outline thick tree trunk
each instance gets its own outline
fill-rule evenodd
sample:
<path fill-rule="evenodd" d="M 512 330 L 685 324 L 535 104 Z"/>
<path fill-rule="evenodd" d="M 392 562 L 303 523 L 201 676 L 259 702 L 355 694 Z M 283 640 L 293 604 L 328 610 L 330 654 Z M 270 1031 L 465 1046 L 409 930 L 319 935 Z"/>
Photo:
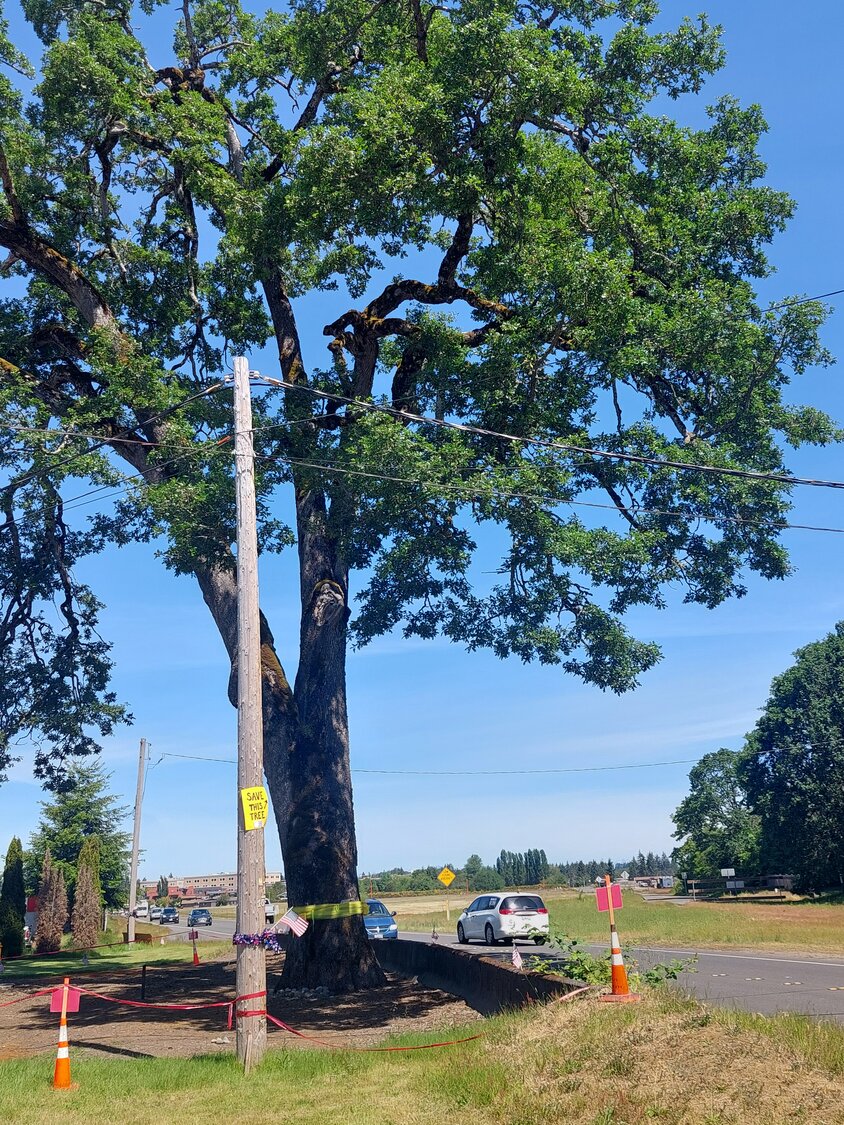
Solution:
<path fill-rule="evenodd" d="M 351 784 L 345 680 L 346 632 L 346 574 L 339 570 L 331 540 L 325 534 L 321 498 L 303 500 L 299 543 L 302 601 L 299 663 L 294 692 L 290 689 L 267 624 L 262 618 L 262 675 L 265 772 L 278 826 L 290 905 L 337 903 L 358 899 L 357 856 Z M 385 981 L 360 916 L 331 920 L 314 920 L 302 938 L 291 938 L 282 979 L 283 987 L 326 987 L 334 993 L 376 987 Z M 197 569 L 198 582 L 235 668 L 236 656 L 236 587 L 233 572 L 220 568 Z M 236 706 L 236 683 L 232 675 L 228 694 Z"/>
<path fill-rule="evenodd" d="M 287 758 L 288 806 L 280 811 L 273 794 L 280 827 L 289 901 L 292 906 L 353 901 L 359 898 L 356 843 L 350 767 L 345 675 L 348 612 L 346 603 L 347 575 L 337 557 L 336 546 L 326 531 L 323 497 L 299 495 L 298 513 L 301 597 L 300 657 L 294 692 L 298 714 L 297 734 Z M 283 986 L 324 986 L 333 991 L 348 991 L 378 986 L 385 978 L 374 955 L 360 915 L 341 919 L 313 920 L 304 936 L 289 943 L 282 980 Z"/>

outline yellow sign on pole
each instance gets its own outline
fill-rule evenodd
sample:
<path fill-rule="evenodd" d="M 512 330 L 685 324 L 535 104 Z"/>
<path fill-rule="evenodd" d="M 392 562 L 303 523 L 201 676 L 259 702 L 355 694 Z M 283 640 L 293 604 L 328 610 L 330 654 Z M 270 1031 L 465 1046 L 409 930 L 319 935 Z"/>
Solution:
<path fill-rule="evenodd" d="M 269 806 L 268 796 L 264 786 L 254 786 L 240 790 L 244 819 L 244 826 L 246 830 L 264 828 L 268 818 Z"/>
<path fill-rule="evenodd" d="M 450 885 L 456 877 L 454 872 L 447 867 L 444 867 L 437 877 L 440 882 L 446 887 L 450 886 Z"/>

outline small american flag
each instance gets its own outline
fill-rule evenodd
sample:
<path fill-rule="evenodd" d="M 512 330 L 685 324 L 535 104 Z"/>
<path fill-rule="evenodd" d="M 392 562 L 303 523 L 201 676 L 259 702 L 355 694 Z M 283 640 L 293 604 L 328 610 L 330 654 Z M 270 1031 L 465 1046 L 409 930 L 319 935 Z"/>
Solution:
<path fill-rule="evenodd" d="M 281 918 L 279 924 L 285 926 L 291 930 L 296 936 L 301 937 L 306 931 L 308 927 L 308 921 L 296 913 L 293 909 L 289 909 Z"/>
<path fill-rule="evenodd" d="M 519 950 L 514 945 L 512 951 L 511 960 L 515 968 L 520 969 L 523 967 L 523 959 Z"/>

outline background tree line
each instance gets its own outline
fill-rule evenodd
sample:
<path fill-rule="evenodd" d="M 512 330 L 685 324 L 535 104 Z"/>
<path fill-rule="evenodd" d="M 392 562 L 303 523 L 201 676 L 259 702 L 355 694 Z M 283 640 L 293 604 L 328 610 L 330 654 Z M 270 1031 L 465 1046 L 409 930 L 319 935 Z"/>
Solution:
<path fill-rule="evenodd" d="M 671 875 L 675 869 L 673 861 L 666 853 L 640 852 L 624 863 L 597 859 L 555 863 L 549 862 L 544 849 L 530 849 L 520 854 L 503 849 L 493 865 L 486 865 L 478 854 L 470 855 L 464 865 L 446 864 L 456 875 L 453 887 L 471 891 L 495 890 L 517 886 L 579 886 L 591 883 L 608 872 L 617 877 L 625 870 L 631 878 L 638 875 Z M 444 888 L 437 877 L 443 866 L 433 865 L 409 871 L 399 867 L 360 876 L 362 893 L 380 894 L 411 892 L 440 891 Z"/>
<path fill-rule="evenodd" d="M 796 651 L 794 664 L 774 680 L 759 720 L 738 752 L 722 748 L 703 757 L 690 772 L 690 792 L 674 812 L 675 836 L 680 842 L 673 854 L 678 869 L 698 878 L 718 876 L 721 867 L 734 867 L 738 875 L 793 874 L 795 889 L 807 891 L 844 887 L 844 622 L 839 622 L 829 635 Z"/>

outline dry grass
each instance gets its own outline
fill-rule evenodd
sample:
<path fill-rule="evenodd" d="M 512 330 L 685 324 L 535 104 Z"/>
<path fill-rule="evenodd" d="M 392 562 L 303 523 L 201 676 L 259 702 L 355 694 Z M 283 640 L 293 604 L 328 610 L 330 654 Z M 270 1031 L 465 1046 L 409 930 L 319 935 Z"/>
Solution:
<path fill-rule="evenodd" d="M 210 1116 L 219 1125 L 243 1121 L 247 1104 L 252 1115 L 281 1116 L 292 1125 L 439 1125 L 452 1121 L 482 1121 L 487 1125 L 645 1125 L 656 1120 L 671 1125 L 844 1125 L 844 1028 L 790 1016 L 771 1019 L 707 1009 L 666 989 L 647 993 L 639 1005 L 611 1006 L 593 1000 L 554 1004 L 487 1021 L 487 1038 L 453 1048 L 404 1054 L 273 1050 L 255 1074 L 245 1080 L 230 1056 L 195 1059 L 87 1060 L 72 1063 L 77 1090 L 56 1093 L 50 1087 L 52 1056 L 2 1062 L 0 1118 L 3 1122 L 62 1121 L 64 1125 L 86 1125 L 116 1119 L 137 1125 L 177 1115 Z"/>
<path fill-rule="evenodd" d="M 544 1009 L 524 1023 L 513 1022 L 499 1043 L 496 1058 L 511 1076 L 521 1075 L 520 1089 L 507 1084 L 511 1110 L 521 1125 L 638 1125 L 655 1120 L 677 1125 L 777 1125 L 791 1121 L 825 1125 L 844 1122 L 842 1067 L 844 1060 L 844 1033 L 839 1027 L 811 1025 L 808 1020 L 791 1019 L 791 1036 L 782 1036 L 783 1021 L 710 1012 L 669 992 L 650 992 L 639 1006 L 557 1005 Z"/>

